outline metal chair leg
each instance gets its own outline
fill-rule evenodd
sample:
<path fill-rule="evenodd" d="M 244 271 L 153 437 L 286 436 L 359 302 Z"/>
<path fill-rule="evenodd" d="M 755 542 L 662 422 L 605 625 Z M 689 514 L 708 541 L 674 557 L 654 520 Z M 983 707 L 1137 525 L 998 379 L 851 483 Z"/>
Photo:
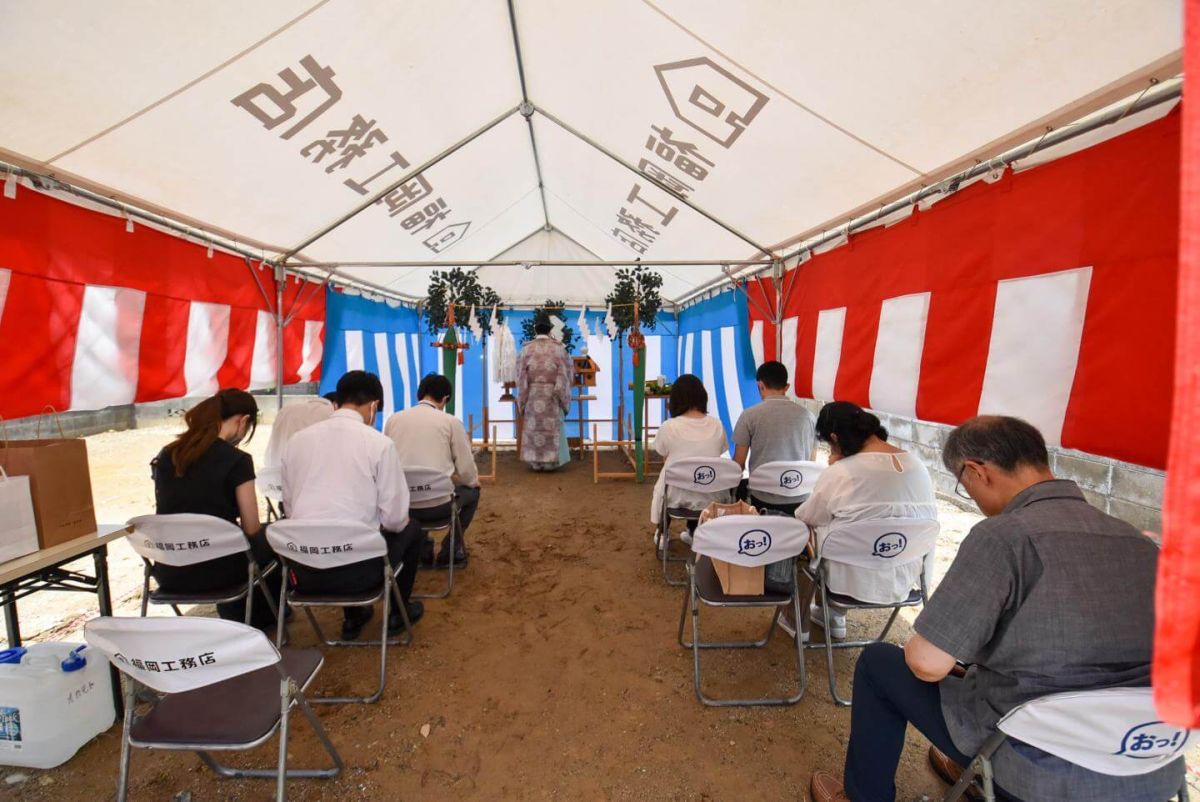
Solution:
<path fill-rule="evenodd" d="M 291 705 L 291 696 L 290 689 L 292 684 L 290 678 L 281 676 L 280 687 L 281 713 L 279 735 L 279 744 L 276 783 L 276 802 L 284 802 L 286 795 L 287 765 L 287 751 L 289 728 L 289 716 Z"/>
<path fill-rule="evenodd" d="M 120 756 L 117 794 L 116 798 L 117 802 L 126 802 L 127 796 L 129 771 L 131 756 L 130 734 L 134 712 L 134 706 L 136 701 L 135 680 L 126 677 L 122 736 Z"/>
<path fill-rule="evenodd" d="M 823 578 L 820 583 L 820 588 L 822 604 L 823 624 L 828 678 L 831 696 L 836 706 L 847 707 L 851 706 L 851 700 L 842 698 L 838 694 L 836 684 L 836 675 L 833 656 L 834 648 L 832 641 L 831 615 L 827 595 L 827 589 Z"/>

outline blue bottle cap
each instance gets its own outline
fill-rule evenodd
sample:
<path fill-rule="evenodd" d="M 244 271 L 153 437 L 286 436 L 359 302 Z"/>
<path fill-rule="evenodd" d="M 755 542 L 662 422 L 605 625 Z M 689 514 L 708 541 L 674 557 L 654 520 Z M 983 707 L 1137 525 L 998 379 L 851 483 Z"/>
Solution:
<path fill-rule="evenodd" d="M 83 668 L 87 665 L 87 660 L 79 653 L 88 647 L 85 645 L 81 645 L 71 651 L 69 655 L 61 662 L 61 669 L 65 672 L 72 672 L 77 671 Z"/>
<path fill-rule="evenodd" d="M 27 649 L 23 647 L 16 647 L 3 650 L 0 650 L 0 664 L 19 664 L 23 656 L 27 653 Z"/>

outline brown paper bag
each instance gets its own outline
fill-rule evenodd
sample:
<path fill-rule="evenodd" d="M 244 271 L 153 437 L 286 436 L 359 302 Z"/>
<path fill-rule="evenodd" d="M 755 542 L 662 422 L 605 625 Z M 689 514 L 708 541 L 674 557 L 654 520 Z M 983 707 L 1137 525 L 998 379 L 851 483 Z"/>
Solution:
<path fill-rule="evenodd" d="M 710 558 L 724 593 L 728 595 L 764 595 L 765 570 L 764 566 L 750 567 L 740 566 L 715 558 Z M 709 520 L 727 515 L 758 515 L 757 509 L 745 502 L 740 501 L 730 504 L 710 503 L 699 518 L 699 525 Z"/>
<path fill-rule="evenodd" d="M 9 440 L 0 443 L 0 465 L 8 475 L 29 477 L 40 548 L 47 548 L 97 531 L 87 454 L 86 441 L 82 439 L 58 438 L 57 439 Z"/>

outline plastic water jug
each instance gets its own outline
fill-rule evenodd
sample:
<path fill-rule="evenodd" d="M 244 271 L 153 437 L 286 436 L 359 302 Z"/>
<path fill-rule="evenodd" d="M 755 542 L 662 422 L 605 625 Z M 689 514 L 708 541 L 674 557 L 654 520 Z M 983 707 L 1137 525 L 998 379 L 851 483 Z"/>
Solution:
<path fill-rule="evenodd" d="M 101 653 L 90 650 L 84 644 L 64 643 L 42 643 L 0 651 L 0 764 L 43 769 L 55 767 L 69 760 L 80 747 L 113 725 L 115 718 L 111 675 L 108 662 Z"/>

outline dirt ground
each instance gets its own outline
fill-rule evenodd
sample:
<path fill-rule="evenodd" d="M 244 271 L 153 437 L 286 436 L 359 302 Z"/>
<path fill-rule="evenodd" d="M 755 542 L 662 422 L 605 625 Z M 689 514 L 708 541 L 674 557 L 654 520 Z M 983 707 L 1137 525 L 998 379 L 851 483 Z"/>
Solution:
<path fill-rule="evenodd" d="M 532 474 L 509 455 L 501 455 L 497 483 L 485 485 L 480 510 L 468 535 L 472 559 L 447 600 L 429 600 L 414 645 L 390 650 L 387 691 L 380 704 L 321 707 L 317 710 L 347 765 L 333 781 L 294 781 L 288 791 L 297 800 L 440 799 L 779 800 L 808 798 L 808 779 L 815 769 L 840 771 L 851 713 L 830 703 L 823 652 L 807 652 L 808 692 L 799 704 L 785 708 L 707 708 L 693 694 L 691 654 L 676 643 L 682 591 L 664 585 L 654 558 L 647 518 L 651 486 L 615 481 L 593 484 L 590 462 L 576 462 L 555 474 Z M 98 520 L 121 522 L 154 506 L 147 462 L 174 432 L 169 426 L 88 437 Z M 56 770 L 0 769 L 0 796 L 33 802 L 114 797 L 120 728 L 113 727 Z M 132 766 L 131 799 L 257 800 L 272 797 L 269 782 L 217 780 L 191 753 L 135 752 Z M 777 637 L 768 649 L 704 655 L 706 689 L 712 694 L 783 692 L 796 675 L 789 640 Z M 93 597 L 44 593 L 21 605 L 22 623 L 29 640 L 81 640 L 80 628 L 95 612 Z M 366 689 L 373 680 L 379 654 L 369 649 L 331 650 L 309 693 L 317 696 Z M 945 789 L 926 766 L 924 739 L 911 733 L 898 777 L 900 800 L 938 799 Z M 137 615 L 142 564 L 120 541 L 109 554 L 117 614 Z M 702 610 L 702 625 L 713 635 L 759 634 L 770 618 L 765 611 Z M 977 516 L 944 503 L 937 581 Z M 289 765 L 315 765 L 324 757 L 302 717 L 294 718 Z M 855 653 L 842 651 L 835 658 L 842 692 L 849 692 Z M 274 740 L 256 752 L 230 761 L 240 765 L 274 765 Z M 882 614 L 862 613 L 850 619 L 851 637 L 882 625 Z M 311 630 L 299 619 L 290 626 L 295 647 L 314 644 Z M 270 430 L 262 427 L 248 448 L 259 461 Z M 898 623 L 889 639 L 900 644 L 909 634 L 910 613 Z M 444 581 L 444 573 L 421 572 L 418 589 Z M 328 611 L 321 620 L 336 623 L 337 612 Z"/>

